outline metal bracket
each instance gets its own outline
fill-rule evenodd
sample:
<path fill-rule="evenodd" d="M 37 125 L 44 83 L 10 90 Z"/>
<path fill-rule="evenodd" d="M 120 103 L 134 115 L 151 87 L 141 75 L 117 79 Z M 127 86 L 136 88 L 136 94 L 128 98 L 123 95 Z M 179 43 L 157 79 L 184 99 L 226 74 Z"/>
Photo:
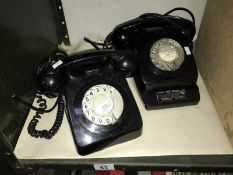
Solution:
<path fill-rule="evenodd" d="M 61 0 L 53 0 L 53 4 L 50 6 L 55 9 L 53 9 L 53 10 L 55 14 L 57 30 L 57 36 L 58 34 L 59 43 L 57 44 L 61 44 L 63 43 L 68 46 L 70 45 L 69 35 L 68 32 L 66 24 L 66 22 L 65 18 L 62 4 Z"/>

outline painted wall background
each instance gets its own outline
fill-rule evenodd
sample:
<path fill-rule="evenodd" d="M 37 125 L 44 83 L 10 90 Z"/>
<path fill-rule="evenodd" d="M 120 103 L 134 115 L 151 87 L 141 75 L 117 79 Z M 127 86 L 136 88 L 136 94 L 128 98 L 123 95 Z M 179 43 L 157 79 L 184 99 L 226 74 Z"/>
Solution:
<path fill-rule="evenodd" d="M 102 38 L 104 38 L 116 25 L 128 20 L 136 17 L 141 14 L 150 12 L 155 13 L 164 13 L 175 7 L 185 7 L 192 11 L 196 19 L 196 25 L 198 30 L 199 28 L 203 14 L 206 2 L 206 0 L 104 0 L 62 0 L 65 15 L 69 34 L 72 46 L 76 44 L 82 40 L 84 36 L 94 36 L 96 35 Z M 190 19 L 189 15 L 184 12 L 178 12 L 174 13 Z"/>

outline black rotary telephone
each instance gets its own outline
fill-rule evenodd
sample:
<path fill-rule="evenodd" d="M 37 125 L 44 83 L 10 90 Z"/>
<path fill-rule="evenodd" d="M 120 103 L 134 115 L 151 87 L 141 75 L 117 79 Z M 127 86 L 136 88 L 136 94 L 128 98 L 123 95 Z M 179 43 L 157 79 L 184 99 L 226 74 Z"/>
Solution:
<path fill-rule="evenodd" d="M 138 89 L 147 110 L 152 109 L 172 107 L 197 104 L 200 98 L 199 90 L 196 84 L 198 74 L 196 64 L 192 53 L 193 45 L 192 41 L 196 32 L 194 15 L 188 9 L 182 8 L 175 8 L 164 14 L 150 13 L 143 14 L 136 18 L 116 26 L 113 30 L 106 38 L 103 44 L 103 48 L 108 49 L 129 49 L 136 50 L 137 54 L 137 59 L 139 63 L 139 70 L 135 73 L 134 78 Z M 181 17 L 169 15 L 173 12 L 181 9 L 191 15 L 192 21 Z"/>
<path fill-rule="evenodd" d="M 35 137 L 43 137 L 49 139 L 55 134 L 61 125 L 63 113 L 65 108 L 71 126 L 74 140 L 80 155 L 85 155 L 101 149 L 107 146 L 129 140 L 141 136 L 142 120 L 138 108 L 131 92 L 125 78 L 131 76 L 137 70 L 137 61 L 135 58 L 135 52 L 131 51 L 109 50 L 88 50 L 68 56 L 64 53 L 60 51 L 56 51 L 53 55 L 42 62 L 37 71 L 37 86 L 40 93 L 45 95 L 50 98 L 57 97 L 58 111 L 54 127 L 49 130 L 38 131 L 35 129 L 40 113 L 52 111 L 46 110 L 43 102 L 40 109 L 30 106 L 37 111 L 37 117 L 33 118 L 28 127 L 29 134 Z"/>

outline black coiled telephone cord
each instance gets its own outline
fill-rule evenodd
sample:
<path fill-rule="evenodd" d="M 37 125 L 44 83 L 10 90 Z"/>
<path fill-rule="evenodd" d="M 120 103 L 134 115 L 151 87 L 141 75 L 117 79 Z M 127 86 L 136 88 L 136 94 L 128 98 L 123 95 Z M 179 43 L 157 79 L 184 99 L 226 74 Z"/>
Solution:
<path fill-rule="evenodd" d="M 12 98 L 17 101 L 27 106 L 36 111 L 36 113 L 33 117 L 31 121 L 30 121 L 27 129 L 29 134 L 33 137 L 37 138 L 41 138 L 50 139 L 56 134 L 59 129 L 61 125 L 63 120 L 64 110 L 64 102 L 61 95 L 59 96 L 58 97 L 56 102 L 53 107 L 47 110 L 47 106 L 46 101 L 41 95 L 36 95 L 37 101 L 35 101 L 39 104 L 39 108 L 33 106 L 17 96 L 13 95 Z M 40 120 L 42 114 L 50 112 L 54 110 L 56 106 L 58 106 L 57 111 L 56 118 L 54 123 L 50 130 L 37 130 L 36 127 L 39 122 L 39 118 Z"/>
<path fill-rule="evenodd" d="M 50 130 L 37 130 L 36 127 L 39 122 L 40 117 L 41 119 L 41 114 L 44 114 L 43 110 L 46 110 L 47 107 L 46 100 L 41 97 L 43 96 L 37 95 L 36 98 L 38 98 L 37 103 L 39 103 L 40 109 L 42 109 L 41 111 L 37 111 L 33 118 L 30 122 L 27 129 L 28 129 L 28 133 L 33 137 L 37 138 L 41 137 L 40 138 L 50 139 L 56 134 L 60 127 L 62 123 L 64 111 L 64 103 L 61 96 L 60 95 L 57 99 L 57 101 L 54 106 L 58 105 L 56 118 L 54 123 Z"/>

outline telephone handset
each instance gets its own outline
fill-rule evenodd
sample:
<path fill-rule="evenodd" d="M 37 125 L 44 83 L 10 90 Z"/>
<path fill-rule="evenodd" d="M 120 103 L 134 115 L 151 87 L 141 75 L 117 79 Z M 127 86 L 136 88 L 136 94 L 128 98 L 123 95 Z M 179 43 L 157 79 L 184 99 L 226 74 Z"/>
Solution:
<path fill-rule="evenodd" d="M 125 78 L 131 76 L 137 70 L 137 62 L 134 51 L 106 50 L 88 50 L 68 56 L 61 52 L 57 52 L 39 66 L 37 73 L 37 85 L 39 92 L 51 98 L 58 96 L 58 104 L 60 104 L 58 111 L 58 125 L 60 126 L 62 120 L 60 117 L 65 107 L 72 131 L 74 140 L 80 155 L 85 155 L 101 149 L 108 146 L 126 141 L 137 137 L 141 135 L 142 121 L 138 108 L 131 92 Z M 38 137 L 51 138 L 57 132 L 58 128 L 53 128 L 49 131 L 36 131 L 35 127 L 39 120 L 29 123 L 30 132 Z"/>
<path fill-rule="evenodd" d="M 50 97 L 57 96 L 63 92 L 66 81 L 70 78 L 72 74 L 77 74 L 77 75 L 83 71 L 100 69 L 104 64 L 108 64 L 114 66 L 115 69 L 122 71 L 125 75 L 127 77 L 131 76 L 133 72 L 135 72 L 137 68 L 137 62 L 134 58 L 136 54 L 132 51 L 124 51 L 116 50 L 118 51 L 110 50 L 90 50 L 72 54 L 74 55 L 67 56 L 60 51 L 54 54 L 46 61 L 41 64 L 38 69 L 37 74 L 37 86 L 39 91 Z"/>
<path fill-rule="evenodd" d="M 175 8 L 162 15 L 163 14 L 151 13 L 147 13 L 143 14 L 136 18 L 128 21 L 124 23 L 117 25 L 113 30 L 106 38 L 104 43 L 104 47 L 107 48 L 124 49 L 135 48 L 135 41 L 139 35 L 147 30 L 159 29 L 168 30 L 169 30 L 176 33 L 181 33 L 183 38 L 184 37 L 188 40 L 189 40 L 190 47 L 192 47 L 192 40 L 194 36 L 196 31 L 195 24 L 195 20 L 194 16 L 191 11 L 185 8 Z M 181 17 L 169 15 L 171 13 L 178 10 L 185 11 L 191 16 L 192 20 L 192 21 L 189 20 Z"/>

